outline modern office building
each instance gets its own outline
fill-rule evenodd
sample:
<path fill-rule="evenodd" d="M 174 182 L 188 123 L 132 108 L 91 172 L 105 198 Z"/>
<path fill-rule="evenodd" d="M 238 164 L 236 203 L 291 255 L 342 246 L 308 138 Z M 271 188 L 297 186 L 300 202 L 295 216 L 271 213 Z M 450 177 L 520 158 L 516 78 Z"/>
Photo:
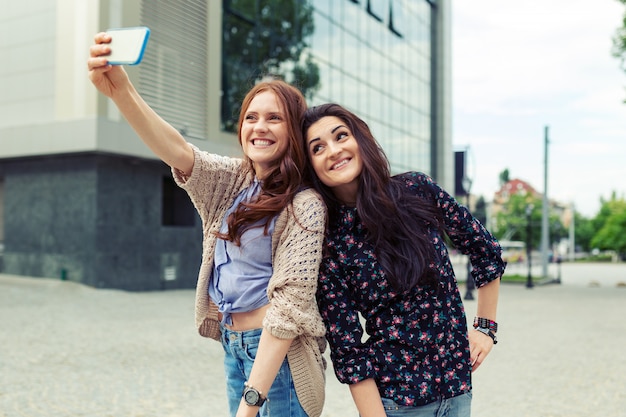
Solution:
<path fill-rule="evenodd" d="M 450 131 L 450 1 L 444 0 L 32 0 L 25 2 L 5 2 L 0 18 L 0 52 L 4 59 L 0 71 L 0 240 L 2 244 L 0 273 L 66 279 L 97 287 L 142 290 L 194 287 L 201 256 L 201 222 L 185 193 L 174 184 L 169 169 L 144 146 L 109 100 L 97 92 L 88 79 L 86 61 L 94 33 L 111 27 L 148 26 L 152 32 L 142 64 L 126 68 L 137 88 L 148 103 L 191 142 L 204 150 L 234 156 L 241 154 L 233 129 L 242 95 L 258 78 L 275 73 L 302 89 L 311 105 L 332 101 L 345 105 L 365 119 L 392 161 L 392 171 L 420 170 L 428 173 L 449 190 L 453 187 L 453 153 Z"/>

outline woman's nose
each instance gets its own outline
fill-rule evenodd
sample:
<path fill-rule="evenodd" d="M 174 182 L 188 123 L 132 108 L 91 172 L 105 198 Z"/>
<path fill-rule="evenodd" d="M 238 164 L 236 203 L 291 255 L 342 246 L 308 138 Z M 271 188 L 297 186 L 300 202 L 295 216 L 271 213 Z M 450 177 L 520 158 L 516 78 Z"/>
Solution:
<path fill-rule="evenodd" d="M 257 131 L 267 131 L 267 123 L 265 120 L 261 119 L 259 119 L 254 125 L 254 130 Z"/>
<path fill-rule="evenodd" d="M 329 154 L 331 158 L 337 157 L 341 152 L 341 148 L 339 145 L 339 144 L 331 142 L 330 144 L 329 142 L 328 148 Z"/>

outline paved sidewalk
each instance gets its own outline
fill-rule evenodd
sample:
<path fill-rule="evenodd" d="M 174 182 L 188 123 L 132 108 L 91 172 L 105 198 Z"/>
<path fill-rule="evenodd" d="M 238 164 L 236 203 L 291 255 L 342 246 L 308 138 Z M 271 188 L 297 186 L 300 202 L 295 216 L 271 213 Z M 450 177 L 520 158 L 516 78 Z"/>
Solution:
<path fill-rule="evenodd" d="M 70 282 L 0 275 L 0 417 L 193 417 L 226 416 L 221 345 L 198 336 L 193 324 L 193 290 L 139 293 L 94 289 Z M 498 316 L 500 341 L 486 362 L 474 375 L 473 415 L 480 417 L 609 417 L 626 416 L 626 287 L 626 265 L 562 265 L 562 283 L 528 289 L 521 285 L 503 285 Z M 329 368 L 327 386 L 327 401 L 323 413 L 325 417 L 357 416 L 347 387 L 338 384 Z M 466 301 L 468 316 L 473 318 L 476 301 Z"/>
<path fill-rule="evenodd" d="M 499 305 L 498 320 L 500 327 L 498 334 L 499 344 L 495 346 L 486 363 L 474 373 L 474 388 L 473 415 L 480 417 L 626 417 L 626 286 L 626 265 L 573 265 L 563 264 L 562 269 L 562 284 L 551 284 L 528 289 L 522 285 L 503 285 Z M 474 316 L 475 301 L 465 301 L 468 317 Z"/>

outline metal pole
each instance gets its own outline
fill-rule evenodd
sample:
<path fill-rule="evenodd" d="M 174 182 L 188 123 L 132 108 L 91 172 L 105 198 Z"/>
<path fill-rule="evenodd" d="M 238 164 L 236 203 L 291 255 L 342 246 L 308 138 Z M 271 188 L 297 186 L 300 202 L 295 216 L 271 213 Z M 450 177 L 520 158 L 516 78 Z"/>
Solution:
<path fill-rule="evenodd" d="M 464 297 L 465 300 L 473 300 L 474 298 L 472 291 L 474 290 L 475 286 L 474 280 L 471 275 L 471 263 L 468 254 L 467 259 L 467 274 L 466 289 L 466 293 Z M 466 176 L 465 181 L 464 187 L 466 187 L 466 199 L 467 209 L 470 210 L 470 192 L 472 181 Z"/>
<path fill-rule="evenodd" d="M 548 136 L 548 126 L 545 126 L 544 134 L 544 156 L 545 154 L 544 163 L 544 189 L 543 198 L 542 217 L 541 240 L 542 270 L 542 274 L 544 278 L 548 278 L 548 261 L 549 239 L 548 219 L 549 215 L 548 183 L 548 145 L 549 141 Z"/>
<path fill-rule="evenodd" d="M 532 227 L 531 216 L 533 207 L 532 203 L 526 206 L 527 226 L 527 244 L 526 250 L 528 269 L 526 288 L 533 288 L 532 275 L 532 261 L 531 257 L 532 247 Z"/>

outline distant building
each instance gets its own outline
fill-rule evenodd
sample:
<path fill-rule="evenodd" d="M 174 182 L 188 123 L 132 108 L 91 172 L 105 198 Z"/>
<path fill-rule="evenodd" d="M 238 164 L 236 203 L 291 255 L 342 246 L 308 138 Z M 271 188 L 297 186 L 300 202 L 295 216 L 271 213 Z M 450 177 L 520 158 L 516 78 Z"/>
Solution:
<path fill-rule="evenodd" d="M 517 195 L 530 196 L 534 199 L 543 199 L 543 194 L 537 191 L 534 187 L 524 180 L 518 179 L 511 179 L 502 186 L 494 195 L 491 207 L 491 219 L 495 219 L 496 215 L 501 212 L 508 202 L 512 195 Z M 563 203 L 549 198 L 549 207 L 550 215 L 557 216 L 565 228 L 569 228 L 572 220 L 573 213 L 571 204 Z M 495 227 L 495 223 L 489 226 Z"/>
<path fill-rule="evenodd" d="M 5 36 L 0 45 L 3 61 L 0 73 L 0 234 L 0 273 L 66 279 L 97 287 L 143 290 L 194 287 L 201 258 L 201 222 L 185 193 L 173 183 L 169 167 L 157 160 L 136 136 L 114 106 L 92 86 L 87 77 L 86 61 L 94 33 L 113 27 L 146 25 L 152 30 L 144 60 L 139 66 L 126 68 L 132 80 L 148 103 L 195 145 L 205 150 L 236 157 L 241 152 L 233 129 L 242 95 L 263 73 L 278 72 L 305 91 L 310 105 L 333 101 L 346 105 L 366 120 L 391 159 L 392 171 L 420 170 L 430 174 L 445 188 L 453 188 L 453 155 L 450 128 L 450 1 L 416 0 L 372 1 L 336 0 L 275 0 L 260 8 L 245 8 L 241 2 L 167 0 L 68 1 L 33 0 L 26 2 L 6 2 L 2 11 L 3 34 L 14 33 L 20 36 Z"/>
<path fill-rule="evenodd" d="M 530 195 L 535 198 L 540 198 L 541 194 L 534 189 L 530 184 L 520 179 L 512 179 L 507 182 L 495 193 L 494 198 L 494 205 L 500 205 L 506 203 L 512 195 Z"/>

